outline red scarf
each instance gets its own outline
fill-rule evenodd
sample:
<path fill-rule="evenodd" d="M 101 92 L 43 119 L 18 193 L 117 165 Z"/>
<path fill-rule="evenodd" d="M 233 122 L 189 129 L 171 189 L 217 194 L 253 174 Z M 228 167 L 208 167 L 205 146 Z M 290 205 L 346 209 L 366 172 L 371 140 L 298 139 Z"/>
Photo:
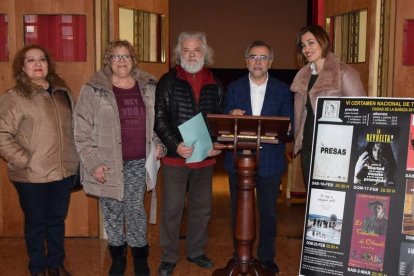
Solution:
<path fill-rule="evenodd" d="M 216 82 L 214 79 L 212 72 L 208 69 L 203 67 L 199 72 L 195 73 L 190 73 L 186 71 L 180 66 L 177 65 L 176 68 L 177 72 L 177 76 L 178 78 L 186 81 L 191 85 L 194 97 L 195 97 L 196 104 L 198 105 L 201 93 L 201 91 L 202 87 L 208 84 L 215 84 Z"/>

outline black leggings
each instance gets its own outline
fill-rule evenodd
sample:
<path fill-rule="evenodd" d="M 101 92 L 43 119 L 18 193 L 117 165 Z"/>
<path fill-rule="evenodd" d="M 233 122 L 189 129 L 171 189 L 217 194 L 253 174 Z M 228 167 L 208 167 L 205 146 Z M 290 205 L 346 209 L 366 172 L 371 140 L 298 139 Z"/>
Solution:
<path fill-rule="evenodd" d="M 311 154 L 311 149 L 303 148 L 302 148 L 301 153 L 301 159 L 302 173 L 304 184 L 307 191 L 308 188 L 308 184 L 310 172 Z"/>

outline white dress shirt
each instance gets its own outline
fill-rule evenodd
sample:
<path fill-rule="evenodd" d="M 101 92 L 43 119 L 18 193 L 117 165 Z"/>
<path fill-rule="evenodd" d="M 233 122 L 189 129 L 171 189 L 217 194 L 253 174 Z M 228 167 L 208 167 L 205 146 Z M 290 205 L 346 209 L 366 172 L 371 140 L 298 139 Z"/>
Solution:
<path fill-rule="evenodd" d="M 263 84 L 259 85 L 255 84 L 251 78 L 250 74 L 249 73 L 250 90 L 250 94 L 252 110 L 252 114 L 256 116 L 260 116 L 264 100 L 267 85 L 268 79 L 268 75 L 267 73 L 266 80 Z"/>

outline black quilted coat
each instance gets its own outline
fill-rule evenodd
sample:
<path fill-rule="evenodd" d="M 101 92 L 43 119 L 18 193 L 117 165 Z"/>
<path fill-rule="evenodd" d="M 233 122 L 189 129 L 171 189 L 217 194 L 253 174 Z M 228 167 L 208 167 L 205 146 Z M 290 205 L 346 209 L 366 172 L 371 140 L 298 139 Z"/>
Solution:
<path fill-rule="evenodd" d="M 201 89 L 199 104 L 196 104 L 194 95 L 190 84 L 184 80 L 177 77 L 177 71 L 174 69 L 162 76 L 158 83 L 156 90 L 155 113 L 155 122 L 154 129 L 161 140 L 168 150 L 167 156 L 172 157 L 179 157 L 176 151 L 177 147 L 183 140 L 178 128 L 178 126 L 196 115 L 201 111 L 206 120 L 206 114 L 219 114 L 222 112 L 224 93 L 224 88 L 219 80 L 215 78 L 216 84 L 206 84 Z"/>

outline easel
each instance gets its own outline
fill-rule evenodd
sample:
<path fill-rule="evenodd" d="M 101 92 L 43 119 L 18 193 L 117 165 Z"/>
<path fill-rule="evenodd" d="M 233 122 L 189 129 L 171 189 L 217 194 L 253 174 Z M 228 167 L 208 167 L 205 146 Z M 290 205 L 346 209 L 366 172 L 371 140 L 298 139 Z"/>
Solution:
<path fill-rule="evenodd" d="M 266 143 L 275 144 L 285 140 L 290 121 L 288 117 L 245 116 L 229 115 L 219 115 L 211 114 L 207 116 L 211 135 L 216 136 L 220 145 L 215 145 L 215 149 L 225 150 L 228 149 L 233 150 L 233 155 L 236 168 L 239 176 L 237 204 L 235 227 L 233 235 L 236 242 L 236 251 L 234 256 L 228 262 L 225 268 L 214 270 L 213 276 L 232 275 L 274 275 L 273 272 L 265 270 L 258 260 L 253 258 L 252 247 L 255 237 L 255 204 L 254 187 L 255 189 L 254 177 L 259 164 L 260 144 Z"/>

